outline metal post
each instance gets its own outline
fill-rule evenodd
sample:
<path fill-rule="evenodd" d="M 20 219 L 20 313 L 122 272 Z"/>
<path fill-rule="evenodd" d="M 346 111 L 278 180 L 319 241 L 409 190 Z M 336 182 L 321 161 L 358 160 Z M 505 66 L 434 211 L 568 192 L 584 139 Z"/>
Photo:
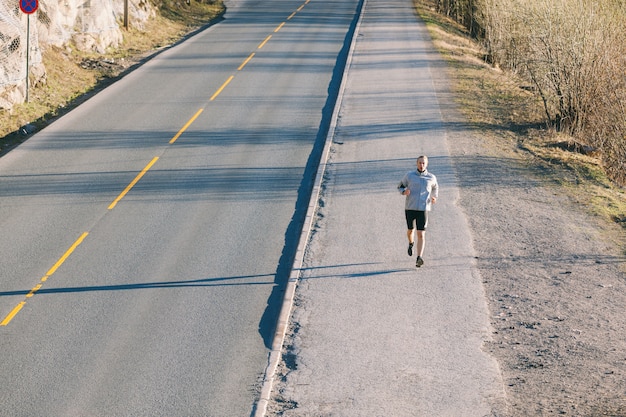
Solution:
<path fill-rule="evenodd" d="M 27 17 L 27 29 L 26 52 L 26 96 L 25 100 L 27 104 L 29 101 L 29 63 L 30 41 L 30 14 L 28 14 Z"/>

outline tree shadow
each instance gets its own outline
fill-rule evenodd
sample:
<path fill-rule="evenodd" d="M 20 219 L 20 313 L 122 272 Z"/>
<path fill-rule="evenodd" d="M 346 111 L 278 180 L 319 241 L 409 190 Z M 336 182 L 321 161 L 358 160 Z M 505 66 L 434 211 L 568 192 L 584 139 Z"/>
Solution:
<path fill-rule="evenodd" d="M 166 281 L 159 281 L 129 284 L 103 285 L 50 288 L 41 288 L 36 293 L 37 295 L 54 294 L 75 293 L 108 291 L 121 291 L 155 289 L 186 288 L 209 287 L 232 286 L 272 285 L 265 281 L 247 281 L 257 278 L 270 277 L 272 274 L 263 274 L 261 275 L 255 275 L 209 278 L 190 280 Z M 0 291 L 0 297 L 5 296 L 9 296 L 26 295 L 32 292 L 30 289 L 26 290 Z M 246 282 L 239 282 L 242 280 Z"/>

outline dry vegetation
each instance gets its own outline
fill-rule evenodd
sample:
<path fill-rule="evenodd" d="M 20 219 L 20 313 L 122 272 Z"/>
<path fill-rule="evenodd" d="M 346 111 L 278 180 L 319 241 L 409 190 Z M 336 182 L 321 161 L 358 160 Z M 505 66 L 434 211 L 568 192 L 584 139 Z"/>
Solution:
<path fill-rule="evenodd" d="M 517 73 L 532 83 L 536 93 L 542 100 L 546 121 L 557 130 L 571 135 L 582 149 L 596 150 L 602 158 L 606 171 L 615 182 L 626 186 L 626 76 L 624 69 L 626 50 L 626 3 L 622 0 L 519 0 L 511 1 L 481 0 L 475 2 L 475 17 L 484 34 L 483 41 L 493 62 L 512 72 Z"/>
<path fill-rule="evenodd" d="M 195 29 L 204 25 L 219 17 L 225 11 L 221 1 L 207 3 L 195 1 L 178 3 L 167 0 L 158 1 L 159 13 L 155 19 L 145 24 L 142 30 L 132 27 L 124 33 L 124 42 L 120 48 L 110 50 L 104 55 L 80 52 L 70 47 L 63 49 L 51 47 L 44 51 L 43 60 L 47 73 L 47 82 L 30 89 L 29 96 L 29 103 L 15 105 L 11 111 L 0 110 L 0 156 L 28 138 L 30 134 L 44 127 L 56 118 L 82 102 L 91 95 L 114 81 L 121 75 L 159 49 L 176 42 Z"/>
<path fill-rule="evenodd" d="M 466 29 L 472 38 L 479 39 L 485 50 L 485 57 L 489 62 L 523 78 L 530 83 L 535 93 L 542 101 L 545 121 L 557 130 L 570 134 L 572 144 L 587 151 L 595 151 L 601 156 L 605 170 L 614 182 L 626 187 L 626 74 L 623 67 L 626 62 L 626 0 L 432 0 L 427 2 L 439 13 L 452 18 Z"/>
<path fill-rule="evenodd" d="M 427 24 L 436 46 L 449 62 L 451 70 L 450 75 L 455 95 L 462 111 L 469 122 L 481 135 L 491 141 L 491 146 L 511 152 L 526 160 L 528 164 L 541 165 L 542 178 L 566 191 L 592 214 L 600 217 L 610 223 L 622 224 L 622 231 L 626 226 L 626 196 L 619 175 L 611 175 L 612 170 L 607 168 L 607 152 L 594 152 L 598 144 L 589 145 L 581 140 L 581 133 L 556 127 L 553 118 L 547 119 L 545 103 L 533 82 L 518 71 L 494 65 L 488 58 L 493 56 L 484 43 L 472 38 L 468 27 L 451 18 L 436 12 L 438 0 L 415 0 L 418 12 Z M 622 155 L 626 150 L 626 143 L 613 144 Z M 626 114 L 621 119 L 626 123 Z"/>

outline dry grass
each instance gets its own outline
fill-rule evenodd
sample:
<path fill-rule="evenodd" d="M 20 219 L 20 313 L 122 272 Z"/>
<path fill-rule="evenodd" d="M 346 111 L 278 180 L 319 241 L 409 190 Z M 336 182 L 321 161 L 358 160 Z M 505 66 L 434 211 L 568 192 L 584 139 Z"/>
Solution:
<path fill-rule="evenodd" d="M 626 230 L 626 192 L 610 181 L 599 158 L 579 152 L 572 138 L 545 127 L 542 102 L 528 84 L 511 74 L 493 67 L 484 61 L 485 52 L 478 43 L 469 37 L 463 27 L 453 21 L 435 13 L 432 0 L 414 0 L 418 14 L 426 23 L 435 45 L 449 63 L 449 76 L 456 99 L 463 114 L 471 125 L 488 144 L 495 154 L 506 152 L 513 155 L 524 163 L 541 167 L 540 175 L 543 182 L 557 187 L 583 206 L 592 214 L 603 220 L 609 229 L 618 230 L 613 225 L 620 224 Z M 617 231 L 618 238 L 623 246 L 623 232 Z"/>
<path fill-rule="evenodd" d="M 31 87 L 29 93 L 29 103 L 16 105 L 10 110 L 0 110 L 0 156 L 28 138 L 32 132 L 44 127 L 56 118 L 82 102 L 94 93 L 108 85 L 129 69 L 158 49 L 176 42 L 193 30 L 217 18 L 224 10 L 223 4 L 219 2 L 209 4 L 193 1 L 188 8 L 163 2 L 160 14 L 141 30 L 132 27 L 124 33 L 124 42 L 120 48 L 110 50 L 104 55 L 80 52 L 70 48 L 62 49 L 51 47 L 43 52 L 43 61 L 47 71 L 47 83 Z M 28 125 L 29 129 L 22 129 Z"/>

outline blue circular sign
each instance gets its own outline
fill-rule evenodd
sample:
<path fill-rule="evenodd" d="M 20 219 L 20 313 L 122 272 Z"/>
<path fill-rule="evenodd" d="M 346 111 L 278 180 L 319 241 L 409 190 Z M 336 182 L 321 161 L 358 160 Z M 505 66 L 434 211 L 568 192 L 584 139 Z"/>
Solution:
<path fill-rule="evenodd" d="M 20 0 L 19 5 L 20 5 L 20 9 L 23 13 L 27 14 L 31 14 L 35 12 L 38 8 L 38 0 Z"/>

